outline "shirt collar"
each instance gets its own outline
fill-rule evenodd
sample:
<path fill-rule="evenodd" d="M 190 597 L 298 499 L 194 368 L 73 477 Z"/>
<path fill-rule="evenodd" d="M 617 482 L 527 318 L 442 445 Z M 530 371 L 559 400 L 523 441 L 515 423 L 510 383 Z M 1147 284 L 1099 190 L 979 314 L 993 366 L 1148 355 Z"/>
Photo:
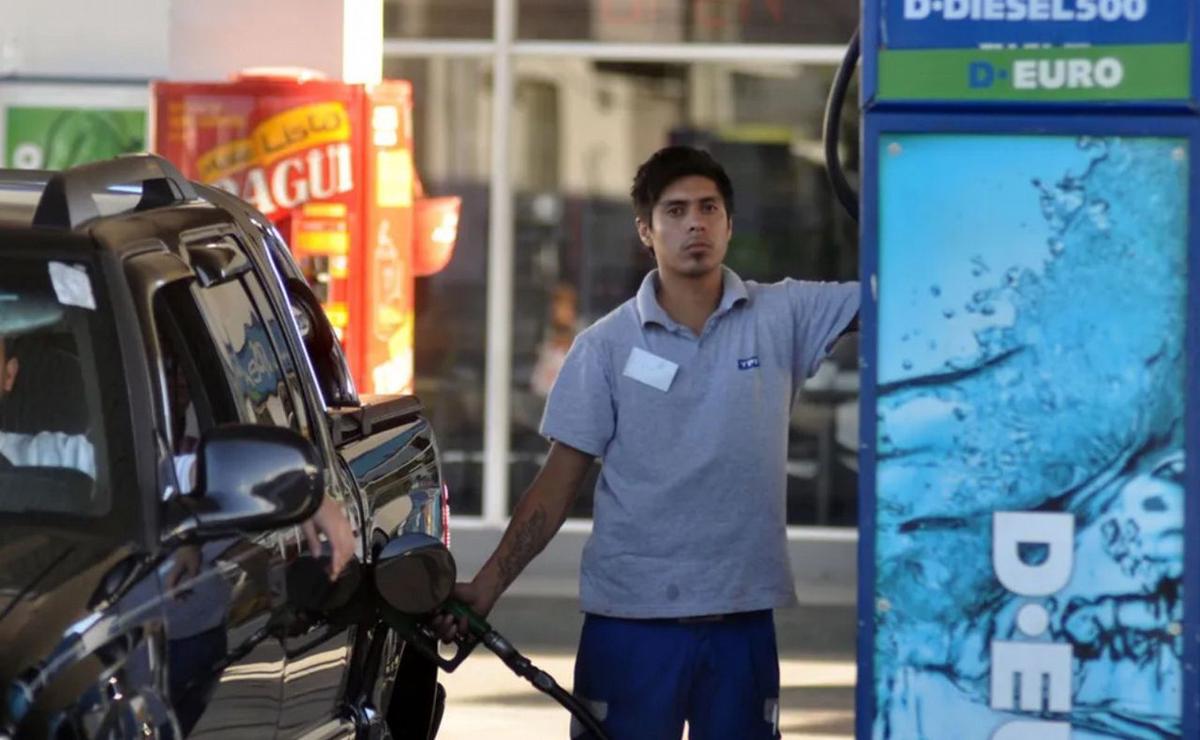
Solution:
<path fill-rule="evenodd" d="M 659 273 L 656 268 L 647 274 L 640 285 L 635 301 L 642 324 L 656 323 L 668 329 L 674 329 L 680 327 L 662 308 L 657 299 L 656 292 L 659 280 Z M 748 293 L 744 283 L 736 273 L 726 266 L 722 265 L 722 297 L 712 317 L 717 317 L 727 312 L 737 305 L 748 300 Z"/>

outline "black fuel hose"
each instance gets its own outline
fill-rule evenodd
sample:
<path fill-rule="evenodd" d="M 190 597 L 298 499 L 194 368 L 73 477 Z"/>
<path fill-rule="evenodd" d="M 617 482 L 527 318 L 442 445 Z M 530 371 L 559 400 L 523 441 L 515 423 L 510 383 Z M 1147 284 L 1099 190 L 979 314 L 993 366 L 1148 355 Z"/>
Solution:
<path fill-rule="evenodd" d="M 609 740 L 599 722 L 594 716 L 576 697 L 561 688 L 549 674 L 539 669 L 516 649 L 508 640 L 494 630 L 490 630 L 481 636 L 480 641 L 495 654 L 516 674 L 526 679 L 537 689 L 548 695 L 569 711 L 586 729 L 591 740 Z"/>
<path fill-rule="evenodd" d="M 856 28 L 831 86 L 826 106 L 823 129 L 823 139 L 827 173 L 835 195 L 842 206 L 856 222 L 859 214 L 859 197 L 846 178 L 840 159 L 838 148 L 841 112 L 850 80 L 854 72 L 860 53 L 859 29 Z"/>

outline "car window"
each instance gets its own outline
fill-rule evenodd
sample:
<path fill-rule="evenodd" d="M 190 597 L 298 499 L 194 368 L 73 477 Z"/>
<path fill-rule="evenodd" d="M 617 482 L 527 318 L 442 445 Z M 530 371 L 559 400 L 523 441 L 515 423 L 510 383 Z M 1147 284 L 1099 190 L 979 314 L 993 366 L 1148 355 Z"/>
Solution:
<path fill-rule="evenodd" d="M 202 432 L 211 426 L 211 407 L 201 386 L 195 378 L 194 364 L 177 332 L 164 330 L 160 325 L 159 334 L 161 368 L 164 385 L 164 394 L 167 404 L 166 413 L 170 446 L 174 455 L 190 454 L 196 452 Z"/>
<path fill-rule="evenodd" d="M 264 224 L 254 221 L 277 277 L 282 278 L 280 286 L 290 304 L 289 309 L 299 323 L 307 326 L 297 326 L 297 331 L 303 338 L 301 361 L 307 364 L 310 373 L 317 381 L 323 404 L 335 406 L 358 406 L 358 394 L 351 378 L 344 354 L 328 319 L 314 303 L 313 309 L 319 315 L 310 315 L 304 308 L 302 298 L 294 294 L 293 288 L 287 284 L 294 279 L 303 283 L 307 280 L 299 270 L 277 229 L 268 222 Z M 330 345 L 325 345 L 321 338 L 326 336 L 330 337 Z"/>
<path fill-rule="evenodd" d="M 202 434 L 217 423 L 240 421 L 227 384 L 223 382 L 225 372 L 187 283 L 182 281 L 159 289 L 153 303 L 155 333 L 158 341 L 157 357 L 150 358 L 150 367 L 155 367 L 160 396 L 165 406 L 162 411 L 167 443 L 174 461 L 179 490 L 190 491 L 193 487 L 195 454 Z"/>
<path fill-rule="evenodd" d="M 114 465 L 125 465 L 126 433 L 112 431 L 128 425 L 120 418 L 125 405 L 111 311 L 93 265 L 87 260 L 64 260 L 0 256 L 0 513 L 49 512 L 96 517 L 108 512 L 112 504 L 111 482 Z"/>
<path fill-rule="evenodd" d="M 248 422 L 288 427 L 302 433 L 306 430 L 298 413 L 282 367 L 272 345 L 270 330 L 253 304 L 242 280 L 238 278 L 207 288 L 197 288 L 196 293 L 205 322 L 214 339 L 233 397 L 243 419 Z"/>
<path fill-rule="evenodd" d="M 286 342 L 281 325 L 269 302 L 264 290 L 257 277 L 250 272 L 242 277 L 241 281 L 253 301 L 254 306 L 259 310 L 259 315 L 264 317 L 272 347 L 283 371 L 293 400 L 303 399 L 303 391 L 297 366 Z M 304 404 L 301 402 L 294 405 L 295 415 L 300 430 L 308 437 L 308 422 Z"/>

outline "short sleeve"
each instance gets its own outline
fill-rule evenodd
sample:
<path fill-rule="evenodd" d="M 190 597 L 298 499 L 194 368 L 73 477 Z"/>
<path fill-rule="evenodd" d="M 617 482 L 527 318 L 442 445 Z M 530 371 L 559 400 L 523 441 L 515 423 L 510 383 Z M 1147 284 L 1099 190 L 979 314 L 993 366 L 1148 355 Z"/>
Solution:
<path fill-rule="evenodd" d="M 839 283 L 798 281 L 789 279 L 785 283 L 793 316 L 794 336 L 793 353 L 794 371 L 798 379 L 806 379 L 815 372 L 819 364 L 828 354 L 830 347 L 858 313 L 860 304 L 860 284 L 856 282 Z"/>
<path fill-rule="evenodd" d="M 195 487 L 196 467 L 197 453 L 183 453 L 173 456 L 173 462 L 176 475 L 176 480 L 180 493 L 186 494 L 192 492 Z"/>
<path fill-rule="evenodd" d="M 597 457 L 603 457 L 615 430 L 616 416 L 612 382 L 608 366 L 607 356 L 600 344 L 585 333 L 576 338 L 564 361 L 547 399 L 540 430 L 543 436 Z"/>

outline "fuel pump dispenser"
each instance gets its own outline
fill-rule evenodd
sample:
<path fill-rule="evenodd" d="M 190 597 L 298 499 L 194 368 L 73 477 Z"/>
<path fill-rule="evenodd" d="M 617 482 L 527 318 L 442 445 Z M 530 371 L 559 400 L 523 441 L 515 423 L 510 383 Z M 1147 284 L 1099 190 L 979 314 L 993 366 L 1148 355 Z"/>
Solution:
<path fill-rule="evenodd" d="M 1197 118 L 1196 2 L 1141 0 L 865 0 L 862 29 L 861 102 L 863 115 L 861 209 L 863 299 L 857 737 L 973 740 L 1199 737 L 1200 585 L 1197 454 L 1198 261 Z"/>

